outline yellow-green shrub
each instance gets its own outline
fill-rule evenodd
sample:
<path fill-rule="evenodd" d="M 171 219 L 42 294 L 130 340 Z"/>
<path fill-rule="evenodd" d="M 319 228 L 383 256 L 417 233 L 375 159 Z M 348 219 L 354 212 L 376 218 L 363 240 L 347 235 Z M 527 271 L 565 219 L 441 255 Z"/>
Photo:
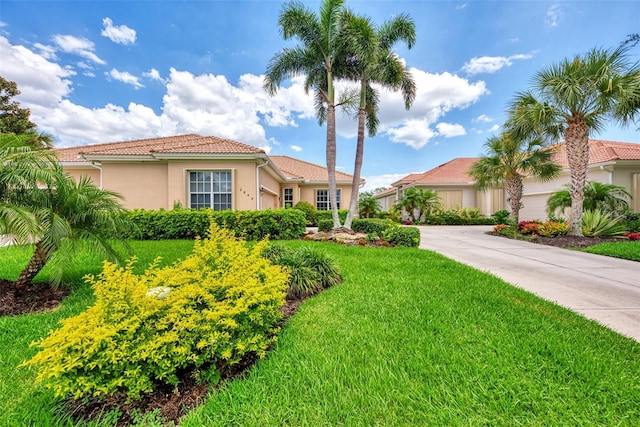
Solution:
<path fill-rule="evenodd" d="M 23 364 L 38 367 L 37 380 L 54 390 L 56 396 L 77 398 L 108 395 L 122 391 L 132 399 L 152 390 L 156 382 L 177 384 L 179 371 L 213 367 L 218 368 L 236 363 L 246 354 L 252 352 L 263 358 L 267 349 L 275 340 L 281 314 L 279 310 L 285 300 L 287 273 L 260 256 L 267 242 L 260 242 L 249 249 L 243 240 L 235 238 L 229 230 L 219 228 L 212 220 L 208 238 L 196 241 L 192 254 L 171 266 L 159 268 L 157 262 L 140 275 L 132 273 L 133 259 L 123 268 L 106 262 L 99 277 L 88 277 L 86 281 L 93 285 L 96 298 L 95 304 L 79 315 L 63 321 L 61 328 L 34 344 L 41 349 L 33 358 Z"/>
<path fill-rule="evenodd" d="M 565 235 L 569 232 L 569 225 L 565 222 L 552 221 L 548 221 L 538 226 L 538 235 L 545 237 L 553 237 Z"/>

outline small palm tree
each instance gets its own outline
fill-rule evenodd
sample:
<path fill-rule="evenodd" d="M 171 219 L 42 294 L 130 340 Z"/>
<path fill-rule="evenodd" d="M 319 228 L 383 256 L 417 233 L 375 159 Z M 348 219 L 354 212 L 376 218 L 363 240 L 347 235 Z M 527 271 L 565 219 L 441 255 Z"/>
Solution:
<path fill-rule="evenodd" d="M 630 63 L 627 58 L 628 44 L 613 50 L 593 49 L 585 54 L 565 59 L 559 63 L 537 73 L 534 78 L 533 90 L 518 94 L 513 102 L 510 124 L 514 130 L 526 136 L 539 131 L 545 137 L 555 139 L 564 136 L 570 172 L 571 217 L 569 235 L 582 235 L 581 220 L 589 154 L 589 146 L 588 141 L 590 134 L 601 131 L 609 121 L 616 121 L 622 125 L 626 125 L 636 120 L 640 113 L 640 63 Z"/>
<path fill-rule="evenodd" d="M 75 246 L 80 245 L 92 252 L 102 255 L 111 260 L 117 260 L 118 256 L 111 243 L 113 239 L 117 240 L 123 229 L 128 225 L 119 213 L 122 209 L 118 201 L 120 197 L 117 193 L 96 187 L 88 177 L 81 177 L 78 182 L 64 172 L 57 164 L 54 169 L 54 178 L 51 184 L 46 188 L 30 190 L 23 197 L 21 202 L 33 211 L 39 225 L 38 233 L 33 236 L 36 242 L 33 255 L 16 282 L 17 287 L 29 285 L 55 253 L 63 248 L 71 248 L 65 255 L 72 255 L 78 251 Z"/>
<path fill-rule="evenodd" d="M 512 219 L 518 223 L 519 213 L 523 191 L 523 178 L 528 175 L 543 181 L 551 180 L 559 174 L 562 168 L 552 161 L 552 150 L 543 148 L 541 139 L 536 138 L 525 140 L 505 132 L 501 136 L 489 138 L 485 144 L 486 156 L 471 166 L 468 172 L 475 180 L 475 186 L 480 190 L 485 190 L 491 188 L 504 187 L 509 199 Z"/>
<path fill-rule="evenodd" d="M 631 197 L 630 193 L 623 187 L 618 185 L 601 183 L 596 181 L 588 181 L 585 186 L 583 208 L 586 211 L 594 211 L 598 210 L 607 213 L 614 213 L 626 210 L 629 206 L 628 201 Z M 568 184 L 567 188 L 553 193 L 547 201 L 547 212 L 549 216 L 555 215 L 558 211 L 562 214 L 566 209 L 571 207 L 571 198 Z"/>
<path fill-rule="evenodd" d="M 348 214 L 344 226 L 350 229 L 352 221 L 356 215 L 360 178 L 364 152 L 365 125 L 370 137 L 375 136 L 379 122 L 378 115 L 379 88 L 402 92 L 406 109 L 410 108 L 415 98 L 416 88 L 414 80 L 402 61 L 391 50 L 394 44 L 400 41 L 404 41 L 409 49 L 416 41 L 415 23 L 406 15 L 399 15 L 386 22 L 378 28 L 367 18 L 357 16 L 348 11 L 342 15 L 342 39 L 347 48 L 345 55 L 347 62 L 337 64 L 346 68 L 340 74 L 348 79 L 359 83 L 358 129 L 352 188 Z"/>
<path fill-rule="evenodd" d="M 38 231 L 38 224 L 35 217 L 29 207 L 24 205 L 21 200 L 27 192 L 52 182 L 54 175 L 53 170 L 55 163 L 55 157 L 51 151 L 34 149 L 29 142 L 30 135 L 0 134 L 0 234 L 6 234 L 12 237 L 16 242 L 25 243 Z"/>
<path fill-rule="evenodd" d="M 282 35 L 285 40 L 296 38 L 301 42 L 297 47 L 283 49 L 270 60 L 265 75 L 264 88 L 270 95 L 274 95 L 279 87 L 286 78 L 301 75 L 306 75 L 305 88 L 307 92 L 311 89 L 315 92 L 316 110 L 320 124 L 327 123 L 326 146 L 326 160 L 328 173 L 329 191 L 334 228 L 341 226 L 336 203 L 337 197 L 336 174 L 336 135 L 335 114 L 336 100 L 334 84 L 334 64 L 340 60 L 338 53 L 340 46 L 339 29 L 340 17 L 344 10 L 344 0 L 322 0 L 319 17 L 298 1 L 292 1 L 284 5 L 279 20 Z"/>
<path fill-rule="evenodd" d="M 397 205 L 398 209 L 403 209 L 408 213 L 413 223 L 421 219 L 424 213 L 428 216 L 440 206 L 440 198 L 436 191 L 421 188 L 411 187 L 404 191 L 402 197 L 398 200 Z"/>
<path fill-rule="evenodd" d="M 363 192 L 365 193 L 360 193 L 358 205 L 359 205 L 359 211 L 360 215 L 366 218 L 371 218 L 381 211 L 381 207 L 379 201 L 373 197 L 373 194 L 369 192 Z"/>

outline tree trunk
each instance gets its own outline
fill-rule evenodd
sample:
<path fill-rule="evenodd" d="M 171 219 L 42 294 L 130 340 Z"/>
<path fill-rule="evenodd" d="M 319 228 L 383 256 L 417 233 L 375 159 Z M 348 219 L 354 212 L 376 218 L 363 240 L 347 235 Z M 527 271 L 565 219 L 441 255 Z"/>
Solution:
<path fill-rule="evenodd" d="M 522 196 L 523 188 L 522 178 L 518 175 L 517 175 L 506 180 L 505 185 L 505 189 L 509 197 L 509 200 L 512 218 L 517 224 L 519 220 L 519 211 L 521 208 L 521 200 Z"/>
<path fill-rule="evenodd" d="M 328 95 L 329 99 L 327 104 L 327 127 L 326 150 L 326 158 L 328 175 L 329 193 L 329 204 L 332 212 L 333 224 L 333 229 L 339 229 L 341 225 L 338 213 L 337 200 L 336 175 L 336 139 L 335 104 L 335 94 L 332 79 L 332 75 L 329 71 L 328 76 Z"/>
<path fill-rule="evenodd" d="M 21 272 L 19 277 L 15 283 L 18 286 L 26 286 L 30 285 L 39 272 L 43 269 L 47 262 L 50 254 L 48 250 L 43 246 L 41 242 L 37 242 L 35 245 L 35 251 L 25 269 Z"/>
<path fill-rule="evenodd" d="M 365 134 L 365 117 L 366 119 L 365 108 L 362 104 L 359 109 L 358 120 L 358 129 L 355 159 L 353 177 L 349 210 L 344 226 L 346 228 L 351 229 L 353 219 L 357 217 L 357 204 L 359 196 L 360 179 L 361 169 L 363 161 L 363 157 Z M 361 94 L 361 99 L 365 95 Z"/>
<path fill-rule="evenodd" d="M 565 138 L 567 157 L 570 170 L 570 185 L 571 207 L 569 235 L 582 236 L 582 221 L 584 194 L 589 156 L 588 133 L 588 128 L 582 119 L 572 119 L 569 124 L 565 132 Z"/>

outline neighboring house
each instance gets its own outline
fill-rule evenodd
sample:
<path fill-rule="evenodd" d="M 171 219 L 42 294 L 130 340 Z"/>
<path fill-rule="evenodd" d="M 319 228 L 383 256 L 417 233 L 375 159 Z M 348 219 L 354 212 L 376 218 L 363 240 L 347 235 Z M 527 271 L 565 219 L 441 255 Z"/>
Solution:
<path fill-rule="evenodd" d="M 253 210 L 272 209 L 294 205 L 300 201 L 307 201 L 321 210 L 329 209 L 328 188 L 328 176 L 326 168 L 286 156 L 268 156 L 264 150 L 232 140 L 191 134 L 177 136 L 135 140 L 56 149 L 59 160 L 65 171 L 76 178 L 86 174 L 99 187 L 118 192 L 123 196 L 124 208 L 170 209 L 175 205 L 196 208 L 209 207 L 215 210 Z M 338 205 L 342 208 L 341 202 L 350 200 L 352 176 L 337 171 Z"/>
<path fill-rule="evenodd" d="M 503 189 L 490 190 L 485 192 L 475 189 L 473 178 L 466 173 L 472 165 L 480 158 L 456 158 L 424 173 L 411 174 L 393 183 L 392 188 L 373 195 L 379 202 L 383 210 L 388 210 L 396 201 L 402 197 L 404 191 L 410 188 L 420 188 L 434 191 L 439 195 L 442 209 L 470 208 L 478 208 L 483 215 L 489 216 L 496 211 L 504 209 L 505 203 Z"/>
<path fill-rule="evenodd" d="M 640 212 L 640 144 L 595 140 L 589 140 L 589 161 L 587 175 L 587 181 L 597 181 L 602 183 L 619 185 L 625 188 L 632 196 L 629 206 L 634 212 Z M 570 178 L 566 152 L 566 147 L 564 143 L 559 143 L 549 148 L 555 149 L 554 160 L 563 167 L 562 175 L 552 181 L 543 183 L 525 179 L 524 186 L 524 192 L 522 200 L 523 207 L 520 212 L 520 218 L 525 220 L 532 219 L 547 219 L 546 206 L 547 200 L 552 193 L 561 189 L 569 182 Z"/>
<path fill-rule="evenodd" d="M 421 174 L 411 174 L 392 184 L 392 188 L 374 195 L 384 210 L 388 210 L 401 197 L 404 190 L 413 187 L 435 190 L 440 196 L 444 209 L 463 208 L 478 208 L 483 215 L 488 216 L 501 209 L 508 209 L 506 195 L 502 188 L 480 192 L 475 189 L 473 178 L 467 174 L 470 166 L 480 158 L 457 158 Z M 632 196 L 630 206 L 633 211 L 640 212 L 640 144 L 595 140 L 590 140 L 589 162 L 587 180 L 623 186 Z M 559 177 L 549 182 L 542 182 L 532 179 L 525 179 L 522 202 L 523 206 L 518 215 L 522 220 L 547 218 L 546 203 L 551 194 L 562 189 L 569 181 L 569 171 L 564 142 L 550 147 L 555 150 L 554 159 L 564 169 Z"/>

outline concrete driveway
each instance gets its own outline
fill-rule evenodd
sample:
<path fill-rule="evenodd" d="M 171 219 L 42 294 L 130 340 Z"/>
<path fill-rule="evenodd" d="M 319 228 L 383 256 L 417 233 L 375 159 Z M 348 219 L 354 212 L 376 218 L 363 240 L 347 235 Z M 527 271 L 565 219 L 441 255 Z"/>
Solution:
<path fill-rule="evenodd" d="M 629 261 L 581 252 L 524 242 L 485 234 L 492 226 L 419 226 L 421 233 L 420 248 L 432 250 L 452 259 L 493 275 L 548 300 L 570 309 L 611 328 L 621 334 L 640 342 L 640 262 Z"/>

